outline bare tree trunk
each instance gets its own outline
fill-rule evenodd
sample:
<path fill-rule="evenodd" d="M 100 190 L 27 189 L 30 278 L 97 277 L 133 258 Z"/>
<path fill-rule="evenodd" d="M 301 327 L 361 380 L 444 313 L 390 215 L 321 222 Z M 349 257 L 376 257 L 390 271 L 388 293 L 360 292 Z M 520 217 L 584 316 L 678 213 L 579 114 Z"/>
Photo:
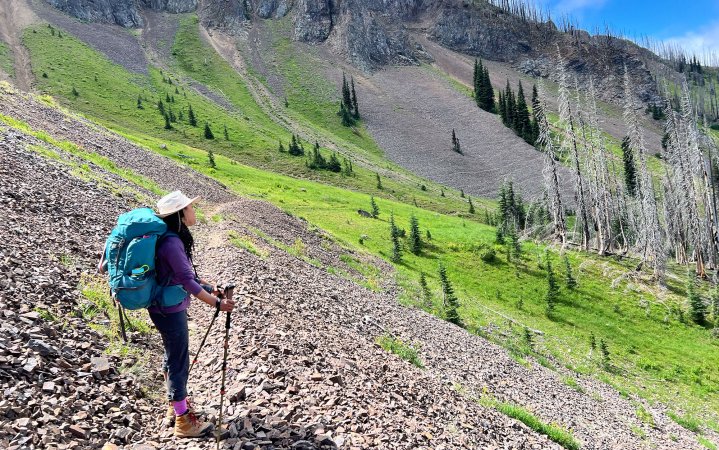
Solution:
<path fill-rule="evenodd" d="M 540 132 L 538 140 L 538 144 L 543 150 L 545 154 L 543 171 L 546 186 L 549 198 L 548 208 L 552 217 L 554 238 L 560 240 L 563 249 L 566 244 L 566 237 L 567 231 L 557 171 L 557 167 L 556 156 L 553 143 L 550 134 L 550 127 L 545 112 L 545 106 L 546 104 L 543 84 L 539 83 L 538 88 L 540 98 L 538 104 L 537 116 Z"/>

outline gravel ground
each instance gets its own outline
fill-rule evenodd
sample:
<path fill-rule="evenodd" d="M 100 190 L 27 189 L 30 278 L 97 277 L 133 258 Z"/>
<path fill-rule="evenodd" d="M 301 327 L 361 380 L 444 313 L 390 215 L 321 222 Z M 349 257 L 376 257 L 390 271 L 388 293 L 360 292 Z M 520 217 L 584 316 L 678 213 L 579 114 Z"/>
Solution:
<path fill-rule="evenodd" d="M 639 399 L 626 400 L 608 386 L 586 378 L 578 381 L 585 391 L 580 393 L 561 382 L 562 369 L 558 373 L 533 363 L 530 369 L 515 362 L 504 349 L 421 311 L 400 306 L 391 281 L 379 292 L 370 291 L 346 278 L 333 275 L 327 268 L 335 267 L 362 278 L 342 263 L 344 251 L 324 235 L 267 203 L 233 197 L 223 187 L 172 162 L 17 93 L 5 92 L 0 99 L 0 112 L 28 121 L 56 138 L 67 139 L 154 179 L 159 185 L 202 194 L 209 214 L 221 214 L 224 219 L 197 227 L 197 262 L 202 276 L 220 281 L 237 280 L 240 306 L 234 315 L 229 351 L 227 425 L 229 432 L 223 448 L 389 448 L 556 448 L 555 444 L 519 423 L 477 404 L 465 395 L 491 395 L 526 406 L 544 421 L 568 427 L 585 449 L 628 448 L 699 448 L 694 435 L 667 418 L 661 405 L 650 406 Z M 137 399 L 136 380 L 88 359 L 101 353 L 106 342 L 92 331 L 71 331 L 41 321 L 26 303 L 11 302 L 11 336 L 0 335 L 0 383 L 17 387 L 0 404 L 5 423 L 0 429 L 0 443 L 39 448 L 46 436 L 56 436 L 69 449 L 105 439 L 132 449 L 130 442 L 158 448 L 212 448 L 213 442 L 175 440 L 159 423 L 162 400 Z M 0 179 L 4 222 L 0 232 L 12 251 L 0 255 L 3 291 L 47 303 L 59 317 L 66 317 L 80 330 L 87 328 L 69 316 L 77 301 L 76 283 L 81 273 L 91 271 L 93 259 L 118 212 L 130 207 L 131 196 L 116 197 L 103 186 L 77 179 L 75 174 L 26 151 L 25 144 L 43 144 L 13 131 L 3 137 Z M 194 399 L 213 418 L 217 412 L 222 327 L 217 324 L 191 382 Z M 421 370 L 381 350 L 373 341 L 381 333 L 390 333 L 416 345 L 426 368 Z M 86 355 L 65 365 L 43 356 L 54 352 L 23 337 L 52 339 L 58 333 L 65 339 L 55 351 L 71 353 L 77 342 L 92 342 Z M 211 311 L 196 303 L 191 309 L 193 350 L 210 319 Z M 47 256 L 22 249 L 36 247 L 65 252 L 78 261 L 71 272 Z M 230 230 L 249 238 L 263 257 L 227 243 Z M 282 251 L 275 241 L 291 246 L 299 238 L 303 243 L 302 259 Z M 637 402 L 653 415 L 656 427 L 650 427 L 636 417 Z M 56 410 L 47 408 L 73 394 L 80 407 Z M 391 268 L 382 262 L 364 258 L 365 263 L 374 264 L 390 279 Z M 147 354 L 160 356 L 156 340 L 148 338 Z M 92 373 L 95 380 L 107 378 L 114 391 L 80 374 Z M 148 380 L 157 380 L 157 362 L 144 374 Z M 106 173 L 112 186 L 125 183 Z M 48 287 L 40 298 L 32 286 Z M 109 358 L 110 367 L 119 367 L 123 362 Z M 36 402 L 20 406 L 31 395 Z M 631 429 L 646 433 L 642 440 Z M 117 402 L 125 415 L 112 408 Z"/>

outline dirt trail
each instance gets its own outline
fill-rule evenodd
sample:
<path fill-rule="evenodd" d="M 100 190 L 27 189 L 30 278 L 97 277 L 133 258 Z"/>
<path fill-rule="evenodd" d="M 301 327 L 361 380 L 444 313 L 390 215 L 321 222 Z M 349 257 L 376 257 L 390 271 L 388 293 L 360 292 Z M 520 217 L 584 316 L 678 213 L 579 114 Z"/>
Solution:
<path fill-rule="evenodd" d="M 15 82 L 20 89 L 26 91 L 30 91 L 33 79 L 29 55 L 26 49 L 22 44 L 21 39 L 22 30 L 39 19 L 31 10 L 26 0 L 2 0 L 0 3 L 0 38 L 8 44 L 13 54 L 15 61 Z"/>

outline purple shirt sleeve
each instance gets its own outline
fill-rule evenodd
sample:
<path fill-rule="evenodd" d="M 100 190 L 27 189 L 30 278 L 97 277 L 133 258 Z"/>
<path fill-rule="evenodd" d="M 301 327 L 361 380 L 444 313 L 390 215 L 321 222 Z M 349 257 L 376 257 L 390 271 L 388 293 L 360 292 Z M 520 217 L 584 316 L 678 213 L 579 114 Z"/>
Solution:
<path fill-rule="evenodd" d="M 186 254 L 181 240 L 175 236 L 168 236 L 161 244 L 158 250 L 158 271 L 160 276 L 172 274 L 170 285 L 182 285 L 187 292 L 195 296 L 201 292 L 202 288 L 195 278 L 195 274 L 192 266 Z"/>

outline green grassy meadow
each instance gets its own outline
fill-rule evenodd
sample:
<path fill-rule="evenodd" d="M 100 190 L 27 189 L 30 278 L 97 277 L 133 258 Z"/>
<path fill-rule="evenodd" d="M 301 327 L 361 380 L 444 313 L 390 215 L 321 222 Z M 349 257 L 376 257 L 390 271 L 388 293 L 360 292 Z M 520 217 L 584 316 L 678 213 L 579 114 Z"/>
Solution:
<path fill-rule="evenodd" d="M 377 189 L 374 170 L 355 165 L 355 176 L 311 171 L 304 166 L 304 160 L 276 152 L 277 139 L 287 140 L 290 134 L 274 122 L 257 106 L 243 81 L 219 56 L 200 61 L 191 49 L 205 48 L 196 33 L 196 23 L 193 17 L 184 19 L 174 47 L 176 62 L 171 74 L 152 67 L 148 77 L 128 73 L 68 34 L 58 39 L 41 26 L 25 30 L 24 41 L 30 52 L 39 89 L 57 98 L 62 104 L 156 152 L 219 180 L 238 194 L 263 199 L 327 232 L 343 247 L 389 260 L 392 252 L 388 220 L 392 212 L 398 226 L 409 231 L 410 216 L 417 217 L 426 246 L 420 255 L 410 254 L 406 240 L 401 263 L 394 264 L 403 303 L 443 316 L 437 269 L 440 261 L 448 268 L 449 278 L 460 300 L 460 315 L 467 329 L 504 345 L 525 364 L 542 364 L 554 369 L 560 366 L 604 380 L 625 392 L 664 402 L 680 416 L 701 417 L 704 426 L 716 427 L 719 402 L 719 339 L 713 338 L 710 329 L 687 323 L 680 312 L 685 309 L 685 269 L 672 266 L 665 288 L 648 283 L 649 273 L 635 273 L 636 260 L 607 258 L 571 251 L 567 252 L 578 287 L 570 291 L 563 285 L 564 268 L 557 249 L 538 242 L 524 241 L 520 258 L 508 258 L 504 247 L 495 244 L 495 229 L 479 222 L 485 207 L 492 207 L 493 201 L 476 202 L 477 214 L 468 215 L 465 200 L 447 189 L 447 197 L 440 197 L 438 185 L 416 178 L 382 178 L 383 188 Z M 369 160 L 389 164 L 361 128 L 358 135 L 340 126 L 327 84 L 318 77 L 310 82 L 311 67 L 305 66 L 292 43 L 279 36 L 274 46 L 283 60 L 279 70 L 286 78 L 289 105 L 299 119 Z M 179 123 L 167 131 L 155 104 L 173 94 L 176 100 L 168 104 L 178 112 L 191 103 L 201 122 L 209 120 L 216 138 L 210 141 L 202 137 L 202 128 Z M 545 315 L 546 273 L 546 250 L 562 286 L 559 303 L 551 319 Z M 193 80 L 221 92 L 238 111 L 227 111 L 189 87 Z M 358 216 L 357 209 L 370 210 L 370 195 L 375 195 L 380 212 L 378 220 Z M 425 272 L 431 293 L 430 305 L 424 302 L 419 285 L 419 272 Z M 524 326 L 544 332 L 530 347 L 523 339 Z M 609 363 L 590 344 L 590 337 L 607 342 Z M 478 255 L 491 247 L 498 254 L 493 262 L 482 261 Z M 208 149 L 214 150 L 217 167 L 213 169 L 206 164 Z M 231 139 L 225 142 L 221 126 L 226 125 Z M 137 107 L 138 94 L 143 100 L 143 109 Z M 500 328 L 506 336 L 488 330 Z"/>
<path fill-rule="evenodd" d="M 11 77 L 14 77 L 14 58 L 11 50 L 9 46 L 4 42 L 0 41 L 0 70 L 1 70 Z"/>

